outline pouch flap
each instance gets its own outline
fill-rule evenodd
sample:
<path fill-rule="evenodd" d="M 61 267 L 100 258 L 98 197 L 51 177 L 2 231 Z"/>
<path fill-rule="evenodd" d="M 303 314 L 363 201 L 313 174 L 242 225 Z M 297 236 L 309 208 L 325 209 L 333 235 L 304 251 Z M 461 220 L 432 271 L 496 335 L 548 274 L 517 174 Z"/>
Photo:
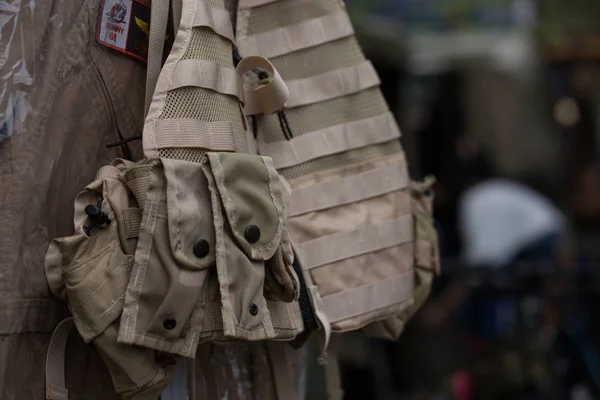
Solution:
<path fill-rule="evenodd" d="M 167 183 L 167 206 L 169 237 L 173 254 L 182 267 L 190 269 L 203 269 L 215 264 L 215 234 L 210 196 L 207 179 L 199 163 L 173 159 L 161 159 Z"/>
<path fill-rule="evenodd" d="M 224 207 L 225 213 L 236 240 L 247 256 L 254 260 L 267 260 L 273 257 L 280 243 L 285 221 L 284 214 L 289 202 L 289 192 L 285 184 L 280 178 L 273 165 L 271 158 L 257 155 L 234 153 L 208 153 L 211 170 L 215 179 L 215 183 Z"/>

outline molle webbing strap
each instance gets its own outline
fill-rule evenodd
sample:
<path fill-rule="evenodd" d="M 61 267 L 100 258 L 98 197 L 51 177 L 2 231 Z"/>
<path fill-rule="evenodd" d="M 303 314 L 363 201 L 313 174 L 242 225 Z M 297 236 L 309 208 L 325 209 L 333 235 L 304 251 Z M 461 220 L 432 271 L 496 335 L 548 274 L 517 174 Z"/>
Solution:
<path fill-rule="evenodd" d="M 246 152 L 252 143 L 251 138 L 251 133 L 232 123 L 227 121 L 208 122 L 195 119 L 162 119 L 157 121 L 156 127 L 164 133 L 156 138 L 156 145 L 158 149 L 167 148 L 201 148 L 210 149 L 214 151 L 233 151 Z"/>
<path fill-rule="evenodd" d="M 52 334 L 49 344 L 46 356 L 45 370 L 46 386 L 46 400 L 68 400 L 68 391 L 65 384 L 65 359 L 67 340 L 74 326 L 73 318 L 67 318 L 59 323 Z"/>
<path fill-rule="evenodd" d="M 401 134 L 391 113 L 387 113 L 378 116 L 329 127 L 295 137 L 290 140 L 284 140 L 270 143 L 258 142 L 259 153 L 269 155 L 273 160 L 275 168 L 279 169 L 293 166 L 325 156 L 331 155 L 366 146 L 386 142 L 399 138 Z"/>
<path fill-rule="evenodd" d="M 346 37 L 354 34 L 354 30 L 347 14 L 344 10 L 317 18 L 304 21 L 294 25 L 278 28 L 274 30 L 238 38 L 239 46 L 244 51 L 244 55 L 260 55 L 269 58 L 279 56 Z"/>
<path fill-rule="evenodd" d="M 338 261 L 409 242 L 413 240 L 413 220 L 411 214 L 399 218 L 387 220 L 373 225 L 369 225 L 352 231 L 344 231 L 310 240 L 296 245 L 296 251 L 300 258 L 302 269 L 308 270 Z"/>
<path fill-rule="evenodd" d="M 136 238 L 139 236 L 140 228 L 142 217 L 142 213 L 140 208 L 132 208 L 124 209 L 122 214 L 124 225 L 126 239 Z"/>
<path fill-rule="evenodd" d="M 201 60 L 181 60 L 176 66 L 171 76 L 170 89 L 177 89 L 182 87 L 189 86 L 210 89 L 222 94 L 235 96 L 243 100 L 243 90 L 239 79 L 235 70 L 231 68 L 220 66 L 211 61 Z"/>
<path fill-rule="evenodd" d="M 409 302 L 412 298 L 414 279 L 414 274 L 412 270 L 403 274 L 378 281 L 372 284 L 359 287 L 323 297 L 322 300 L 323 306 L 330 322 L 334 323 L 397 304 L 401 298 Z"/>
<path fill-rule="evenodd" d="M 286 105 L 289 109 L 290 108 L 311 104 L 359 92 L 380 85 L 380 80 L 375 70 L 370 61 L 366 61 L 357 65 L 336 70 L 319 75 L 303 79 L 293 80 L 288 80 L 286 83 L 290 92 L 290 97 Z"/>
<path fill-rule="evenodd" d="M 290 217 L 314 211 L 322 210 L 333 207 L 356 202 L 396 191 L 405 188 L 410 182 L 403 157 L 400 161 L 355 175 L 337 177 L 307 186 L 296 187 L 291 198 L 290 210 Z"/>

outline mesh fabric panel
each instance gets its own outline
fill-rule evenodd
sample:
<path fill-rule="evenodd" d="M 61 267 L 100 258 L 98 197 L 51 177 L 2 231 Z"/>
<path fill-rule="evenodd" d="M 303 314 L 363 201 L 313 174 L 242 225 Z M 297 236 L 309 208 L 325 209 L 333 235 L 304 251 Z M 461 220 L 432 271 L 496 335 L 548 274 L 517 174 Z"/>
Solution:
<path fill-rule="evenodd" d="M 159 150 L 159 157 L 164 158 L 175 159 L 192 162 L 201 163 L 205 162 L 206 154 L 205 150 L 189 148 L 164 148 Z"/>
<path fill-rule="evenodd" d="M 284 110 L 292 133 L 297 136 L 335 125 L 372 117 L 388 112 L 388 107 L 378 87 L 376 87 L 351 95 L 337 98 L 318 103 Z M 280 141 L 284 138 L 277 115 L 269 115 L 258 119 L 258 134 L 264 142 Z"/>
<path fill-rule="evenodd" d="M 211 122 L 218 121 L 234 121 L 242 125 L 238 100 L 236 97 L 224 95 L 210 90 L 191 87 L 184 87 L 167 93 L 165 107 L 160 119 L 185 118 L 191 118 L 199 120 Z"/>
<path fill-rule="evenodd" d="M 365 59 L 357 41 L 354 36 L 345 38 L 288 54 L 270 60 L 284 80 L 301 79 L 321 74 L 339 69 L 356 65 L 364 61 Z"/>
<path fill-rule="evenodd" d="M 250 35 L 268 31 L 282 27 L 299 23 L 306 20 L 321 17 L 341 9 L 339 0 L 285 0 L 268 4 L 250 9 L 248 34 Z"/>
<path fill-rule="evenodd" d="M 403 151 L 399 140 L 394 140 L 382 144 L 374 145 L 361 148 L 312 160 L 308 162 L 291 167 L 279 170 L 279 173 L 284 177 L 289 180 L 302 176 L 330 169 L 342 167 L 373 160 Z"/>
<path fill-rule="evenodd" d="M 233 46 L 229 40 L 215 34 L 210 28 L 203 27 L 199 28 L 193 28 L 190 42 L 182 59 L 190 59 L 207 60 L 212 61 L 221 66 L 233 67 L 233 55 L 232 57 Z"/>

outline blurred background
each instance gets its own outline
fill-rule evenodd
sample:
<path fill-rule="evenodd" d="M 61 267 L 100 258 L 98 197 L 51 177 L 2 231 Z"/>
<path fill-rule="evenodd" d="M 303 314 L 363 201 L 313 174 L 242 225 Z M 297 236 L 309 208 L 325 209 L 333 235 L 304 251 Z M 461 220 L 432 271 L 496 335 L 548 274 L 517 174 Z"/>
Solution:
<path fill-rule="evenodd" d="M 498 399 L 600 399 L 600 339 L 597 315 L 600 310 L 600 6 L 599 0 L 345 0 L 358 31 L 359 40 L 380 74 L 384 93 L 399 122 L 413 177 L 437 176 L 435 210 L 442 252 L 442 276 L 438 279 L 430 300 L 409 324 L 398 343 L 372 341 L 359 335 L 349 336 L 340 348 L 345 399 L 493 400 Z"/>

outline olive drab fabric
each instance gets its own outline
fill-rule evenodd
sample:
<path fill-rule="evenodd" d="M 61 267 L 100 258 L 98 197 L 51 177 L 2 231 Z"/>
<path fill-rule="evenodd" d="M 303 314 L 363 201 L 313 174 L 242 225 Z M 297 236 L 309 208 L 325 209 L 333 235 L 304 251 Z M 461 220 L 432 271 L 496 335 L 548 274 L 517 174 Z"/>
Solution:
<path fill-rule="evenodd" d="M 351 23 L 342 0 L 239 0 L 236 38 L 241 56 L 261 55 L 269 58 L 287 85 L 290 95 L 285 109 L 275 114 L 252 113 L 259 153 L 271 157 L 276 168 L 289 182 L 292 188 L 289 225 L 290 236 L 310 293 L 315 314 L 325 334 L 325 348 L 331 333 L 363 329 L 368 334 L 389 339 L 397 338 L 407 320 L 423 304 L 437 269 L 437 241 L 431 213 L 431 193 L 419 189 L 423 184 L 411 184 L 403 151 L 399 141 L 400 131 L 378 88 L 380 81 L 371 63 L 365 58 L 355 37 Z"/>

